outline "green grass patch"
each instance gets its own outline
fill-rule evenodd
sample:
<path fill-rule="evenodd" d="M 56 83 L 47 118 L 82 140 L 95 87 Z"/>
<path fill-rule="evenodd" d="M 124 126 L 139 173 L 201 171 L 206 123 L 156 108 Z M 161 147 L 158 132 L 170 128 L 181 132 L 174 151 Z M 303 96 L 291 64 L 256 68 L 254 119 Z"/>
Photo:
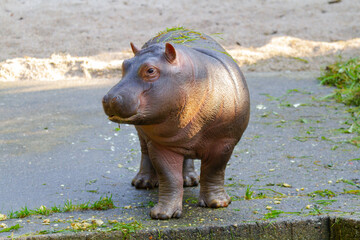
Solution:
<path fill-rule="evenodd" d="M 247 185 L 245 193 L 245 200 L 249 200 L 253 198 L 254 191 L 251 190 L 251 189 L 253 185 Z"/>
<path fill-rule="evenodd" d="M 331 198 L 336 196 L 336 194 L 330 190 L 326 189 L 324 190 L 319 190 L 309 193 L 308 196 L 313 197 L 313 198 L 317 196 L 326 197 Z"/>
<path fill-rule="evenodd" d="M 138 230 L 142 228 L 142 224 L 136 221 L 130 222 L 129 223 L 113 221 L 109 221 L 109 225 L 105 224 L 103 224 L 100 226 L 96 225 L 96 223 L 90 224 L 81 228 L 77 229 L 78 228 L 74 229 L 73 227 L 69 227 L 55 230 L 56 229 L 52 229 L 39 231 L 35 234 L 38 235 L 50 234 L 59 233 L 79 232 L 90 231 L 102 232 L 121 231 L 123 234 L 123 239 L 128 239 L 129 235 L 136 232 Z"/>
<path fill-rule="evenodd" d="M 335 63 L 327 66 L 322 72 L 322 75 L 318 79 L 321 84 L 333 86 L 337 88 L 333 93 L 323 98 L 324 99 L 330 98 L 347 105 L 352 106 L 349 110 L 352 119 L 352 123 L 349 129 L 346 129 L 347 133 L 355 133 L 360 134 L 360 58 L 354 58 L 347 61 L 342 61 L 342 59 Z M 351 143 L 359 147 L 360 147 L 360 137 L 356 137 L 349 141 Z"/>
<path fill-rule="evenodd" d="M 312 202 L 316 204 L 327 206 L 332 204 L 338 201 L 336 199 L 332 200 L 334 199 L 322 199 L 320 200 L 313 200 Z"/>
<path fill-rule="evenodd" d="M 343 194 L 350 194 L 359 195 L 360 197 L 360 190 L 347 190 L 345 188 Z"/>
<path fill-rule="evenodd" d="M 128 223 L 124 223 L 122 222 L 113 224 L 113 225 L 105 230 L 103 230 L 107 232 L 112 231 L 120 231 L 124 234 L 124 238 L 126 238 L 129 234 L 133 233 L 142 228 L 142 226 L 139 222 L 135 221 Z"/>
<path fill-rule="evenodd" d="M 358 188 L 360 188 L 360 184 L 354 183 L 353 181 L 341 178 L 337 180 L 336 183 L 342 182 L 343 183 L 344 183 L 354 186 Z"/>
<path fill-rule="evenodd" d="M 348 105 L 360 106 L 360 58 L 354 58 L 347 61 L 343 61 L 341 60 L 333 64 L 327 66 L 323 71 L 322 75 L 318 78 L 321 84 L 334 86 L 338 88 L 335 92 L 333 96 L 337 101 L 342 102 Z"/>
<path fill-rule="evenodd" d="M 22 228 L 22 226 L 18 224 L 15 225 L 8 228 L 3 228 L 5 229 L 0 230 L 0 233 L 7 232 L 9 232 L 13 230 L 19 230 L 17 229 Z"/>
<path fill-rule="evenodd" d="M 27 217 L 31 215 L 43 215 L 47 216 L 53 214 L 53 213 L 68 212 L 76 211 L 93 210 L 105 210 L 113 208 L 115 208 L 115 206 L 112 200 L 112 194 L 110 197 L 106 196 L 104 197 L 100 197 L 100 199 L 99 200 L 92 203 L 90 201 L 88 202 L 83 203 L 79 204 L 73 204 L 71 200 L 67 200 L 62 207 L 60 206 L 56 206 L 56 205 L 51 208 L 47 208 L 46 206 L 41 206 L 40 208 L 32 210 L 27 208 L 27 206 L 23 207 L 21 210 L 17 211 L 12 211 L 8 213 L 8 217 L 13 219 L 16 218 L 23 218 Z"/>
<path fill-rule="evenodd" d="M 285 212 L 281 210 L 270 210 L 269 212 L 265 214 L 263 219 L 268 220 L 266 219 L 271 219 L 279 217 L 282 214 L 294 214 L 299 215 L 302 213 L 300 212 Z"/>

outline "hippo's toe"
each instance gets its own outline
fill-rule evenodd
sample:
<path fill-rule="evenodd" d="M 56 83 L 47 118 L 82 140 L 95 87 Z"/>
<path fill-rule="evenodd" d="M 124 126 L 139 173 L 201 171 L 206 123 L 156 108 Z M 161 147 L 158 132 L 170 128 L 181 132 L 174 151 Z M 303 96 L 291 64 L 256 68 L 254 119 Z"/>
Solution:
<path fill-rule="evenodd" d="M 199 178 L 198 174 L 194 171 L 188 171 L 183 173 L 183 186 L 186 187 L 198 186 L 199 182 Z"/>
<path fill-rule="evenodd" d="M 132 183 L 132 185 L 136 187 L 138 189 L 150 189 L 158 187 L 158 180 L 156 175 L 148 174 L 143 174 L 139 173 L 133 178 Z"/>
<path fill-rule="evenodd" d="M 173 207 L 167 208 L 163 208 L 158 205 L 157 205 L 151 209 L 150 214 L 151 218 L 155 219 L 166 220 L 172 218 L 180 218 L 182 214 L 182 210 L 178 208 L 171 208 Z"/>
<path fill-rule="evenodd" d="M 199 200 L 198 204 L 202 207 L 206 207 L 217 208 L 226 207 L 231 203 L 231 199 L 225 191 L 217 194 L 201 194 Z"/>

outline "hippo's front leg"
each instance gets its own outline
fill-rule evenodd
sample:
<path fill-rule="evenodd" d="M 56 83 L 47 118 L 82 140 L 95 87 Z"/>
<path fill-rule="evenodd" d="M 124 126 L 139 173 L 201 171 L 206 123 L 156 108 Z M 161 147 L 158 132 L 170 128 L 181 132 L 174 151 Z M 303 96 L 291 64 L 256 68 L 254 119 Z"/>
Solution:
<path fill-rule="evenodd" d="M 152 142 L 148 142 L 148 149 L 150 158 L 153 165 L 156 171 L 158 176 L 159 186 L 159 199 L 157 204 L 151 209 L 150 216 L 155 219 L 162 219 L 177 218 L 181 217 L 182 211 L 183 187 L 183 177 L 182 173 L 184 157 Z"/>

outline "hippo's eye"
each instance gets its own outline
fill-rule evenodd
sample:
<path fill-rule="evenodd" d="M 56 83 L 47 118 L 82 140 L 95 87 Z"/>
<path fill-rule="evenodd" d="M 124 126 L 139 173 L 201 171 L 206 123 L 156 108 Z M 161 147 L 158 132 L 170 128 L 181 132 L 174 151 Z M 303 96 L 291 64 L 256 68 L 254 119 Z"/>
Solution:
<path fill-rule="evenodd" d="M 149 82 L 153 82 L 157 80 L 160 76 L 160 73 L 158 68 L 152 65 L 146 64 L 140 67 L 140 69 L 139 74 L 141 78 L 145 81 Z"/>

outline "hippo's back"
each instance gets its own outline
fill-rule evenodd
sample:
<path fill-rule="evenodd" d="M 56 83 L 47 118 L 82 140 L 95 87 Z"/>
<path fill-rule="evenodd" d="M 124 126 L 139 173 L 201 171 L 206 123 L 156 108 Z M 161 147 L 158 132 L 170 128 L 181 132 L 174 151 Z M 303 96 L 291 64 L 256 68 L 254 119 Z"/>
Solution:
<path fill-rule="evenodd" d="M 148 41 L 143 45 L 143 49 L 155 44 L 159 43 L 163 43 L 170 42 L 168 43 L 178 44 L 193 48 L 202 49 L 212 50 L 223 53 L 228 55 L 224 48 L 219 44 L 215 40 L 209 36 L 205 34 L 191 30 L 181 27 L 175 28 L 167 29 L 159 33 L 155 37 Z"/>

